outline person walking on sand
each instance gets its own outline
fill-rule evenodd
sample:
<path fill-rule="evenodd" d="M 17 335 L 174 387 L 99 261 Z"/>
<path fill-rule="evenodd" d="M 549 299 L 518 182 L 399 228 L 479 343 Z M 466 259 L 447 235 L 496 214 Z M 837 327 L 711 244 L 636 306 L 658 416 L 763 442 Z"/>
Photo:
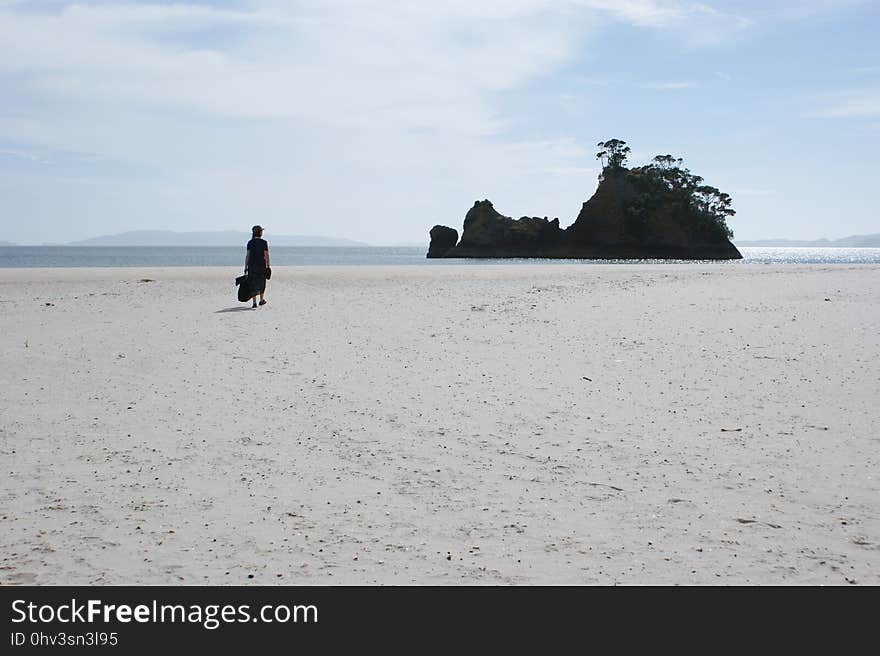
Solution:
<path fill-rule="evenodd" d="M 266 281 L 270 278 L 271 274 L 268 244 L 262 237 L 264 228 L 256 224 L 252 229 L 252 238 L 247 244 L 247 248 L 244 271 L 248 278 L 248 282 L 252 295 L 252 308 L 257 308 L 256 295 L 260 296 L 259 306 L 266 305 L 265 295 Z"/>

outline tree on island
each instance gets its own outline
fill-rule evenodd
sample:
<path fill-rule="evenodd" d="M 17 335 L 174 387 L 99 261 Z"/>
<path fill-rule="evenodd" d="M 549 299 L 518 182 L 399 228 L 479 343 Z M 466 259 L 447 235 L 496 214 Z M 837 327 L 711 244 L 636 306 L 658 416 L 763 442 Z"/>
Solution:
<path fill-rule="evenodd" d="M 680 167 L 683 161 L 681 158 L 676 159 L 675 157 L 669 154 L 661 155 L 655 156 L 652 160 L 658 168 L 665 169 L 671 169 L 676 167 Z"/>
<path fill-rule="evenodd" d="M 464 229 L 460 239 L 453 228 L 434 226 L 427 257 L 450 258 L 544 258 L 729 260 L 743 257 L 731 242 L 732 234 L 725 221 L 735 214 L 731 198 L 685 168 L 682 159 L 668 153 L 657 155 L 644 166 L 632 166 L 626 163 L 631 150 L 624 140 L 610 139 L 598 143 L 599 151 L 595 156 L 603 162 L 598 187 L 581 208 L 574 222 L 566 228 L 561 228 L 557 219 L 524 216 L 518 219 L 500 214 L 489 200 L 476 201 L 464 218 Z"/>
<path fill-rule="evenodd" d="M 612 139 L 598 144 L 601 149 L 596 157 L 602 161 L 603 166 L 600 181 L 612 176 L 619 176 L 634 187 L 635 192 L 626 207 L 629 231 L 641 241 L 649 237 L 652 218 L 670 208 L 676 208 L 687 218 L 686 227 L 692 237 L 714 239 L 733 239 L 733 233 L 727 224 L 727 219 L 735 215 L 730 195 L 704 183 L 704 179 L 683 166 L 683 160 L 669 154 L 655 156 L 649 165 L 627 169 L 625 165 L 630 149 L 623 140 Z"/>
<path fill-rule="evenodd" d="M 610 168 L 614 169 L 623 168 L 626 162 L 627 155 L 630 153 L 630 149 L 623 140 L 616 139 L 612 139 L 607 141 L 598 143 L 597 146 L 602 150 L 595 156 L 602 161 L 603 169 Z"/>

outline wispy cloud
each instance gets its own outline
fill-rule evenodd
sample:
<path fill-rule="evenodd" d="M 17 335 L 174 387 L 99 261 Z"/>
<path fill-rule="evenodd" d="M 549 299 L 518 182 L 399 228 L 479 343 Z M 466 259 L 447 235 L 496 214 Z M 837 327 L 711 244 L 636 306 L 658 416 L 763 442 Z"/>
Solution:
<path fill-rule="evenodd" d="M 421 4 L 336 1 L 295 10 L 283 3 L 265 3 L 257 9 L 231 10 L 189 5 L 72 5 L 52 13 L 0 8 L 0 70 L 28 75 L 32 88 L 44 93 L 95 100 L 112 105 L 167 106 L 213 115 L 261 119 L 288 118 L 357 124 L 363 121 L 438 127 L 453 124 L 482 133 L 493 130 L 493 112 L 484 103 L 487 93 L 516 87 L 557 67 L 572 55 L 579 27 L 559 12 L 549 12 L 544 2 L 478 3 L 477 7 Z M 185 38 L 172 42 L 167 36 L 184 36 L 189 29 L 217 33 L 217 38 L 189 47 Z"/>
<path fill-rule="evenodd" d="M 115 162 L 132 161 L 137 171 L 161 172 L 162 180 L 137 177 L 121 195 L 137 201 L 125 212 L 131 221 L 187 219 L 228 225 L 250 212 L 338 221 L 339 232 L 368 239 L 372 215 L 382 215 L 390 232 L 423 230 L 412 217 L 451 212 L 462 195 L 506 193 L 512 203 L 548 201 L 547 210 L 576 204 L 585 191 L 562 192 L 557 181 L 592 158 L 565 134 L 529 141 L 510 129 L 525 118 L 503 102 L 503 92 L 524 88 L 560 70 L 587 48 L 595 31 L 610 22 L 679 35 L 723 35 L 748 21 L 700 3 L 669 0 L 453 0 L 438 3 L 371 0 L 329 0 L 313 3 L 264 0 L 233 2 L 31 2 L 0 0 L 0 140 L 31 145 L 39 152 L 76 152 Z M 120 216 L 119 207 L 105 206 L 106 216 Z M 561 98 L 562 107 L 574 108 L 574 98 Z"/>
<path fill-rule="evenodd" d="M 875 118 L 880 117 L 880 91 L 869 91 L 854 95 L 825 107 L 811 112 L 806 115 L 812 118 Z"/>
<path fill-rule="evenodd" d="M 111 103 L 172 106 L 210 114 L 247 118 L 303 118 L 355 122 L 368 114 L 369 121 L 410 122 L 436 127 L 451 119 L 480 133 L 494 130 L 492 109 L 485 105 L 486 94 L 517 87 L 560 66 L 576 53 L 580 39 L 603 15 L 650 28 L 689 28 L 710 16 L 723 25 L 727 16 L 703 4 L 638 0 L 486 0 L 482 2 L 394 3 L 376 1 L 332 0 L 302 8 L 283 2 L 249 3 L 239 10 L 198 5 L 107 3 L 65 5 L 53 11 L 35 11 L 33 3 L 0 4 L 0 71 L 27 73 L 34 88 L 46 93 L 92 98 Z M 193 46 L 186 38 L 197 33 L 206 37 Z"/>
<path fill-rule="evenodd" d="M 20 150 L 0 148 L 0 159 L 5 158 L 29 161 L 38 163 L 45 162 L 46 160 L 34 153 Z"/>
<path fill-rule="evenodd" d="M 681 82 L 667 82 L 649 83 L 642 85 L 643 88 L 648 89 L 668 91 L 681 90 L 693 88 L 697 86 L 696 83 L 679 81 Z"/>

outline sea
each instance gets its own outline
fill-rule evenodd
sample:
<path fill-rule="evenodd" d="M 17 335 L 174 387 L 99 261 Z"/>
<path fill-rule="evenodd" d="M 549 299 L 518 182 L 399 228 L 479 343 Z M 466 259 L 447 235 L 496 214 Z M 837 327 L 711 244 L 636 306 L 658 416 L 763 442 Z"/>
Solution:
<path fill-rule="evenodd" d="M 243 268 L 244 249 L 239 247 L 211 246 L 200 247 L 112 246 L 0 246 L 0 268 L 111 267 L 238 266 Z M 492 265 L 518 263 L 526 265 L 543 264 L 633 264 L 633 260 L 463 259 L 426 259 L 427 247 L 279 247 L 271 247 L 271 261 L 274 266 L 405 265 L 455 266 L 466 264 Z M 742 264 L 880 264 L 880 248 L 749 247 L 742 247 L 743 260 L 715 262 L 719 265 L 734 266 Z M 645 264 L 690 263 L 695 261 L 663 260 L 638 260 Z"/>

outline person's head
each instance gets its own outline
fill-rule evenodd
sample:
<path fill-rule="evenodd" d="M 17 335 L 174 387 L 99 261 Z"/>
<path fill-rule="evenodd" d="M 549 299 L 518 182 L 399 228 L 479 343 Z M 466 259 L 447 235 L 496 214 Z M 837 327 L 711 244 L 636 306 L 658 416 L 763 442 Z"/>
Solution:
<path fill-rule="evenodd" d="M 252 228 L 252 236 L 255 238 L 261 238 L 263 233 L 263 229 L 262 227 L 258 225 L 254 225 Z"/>

